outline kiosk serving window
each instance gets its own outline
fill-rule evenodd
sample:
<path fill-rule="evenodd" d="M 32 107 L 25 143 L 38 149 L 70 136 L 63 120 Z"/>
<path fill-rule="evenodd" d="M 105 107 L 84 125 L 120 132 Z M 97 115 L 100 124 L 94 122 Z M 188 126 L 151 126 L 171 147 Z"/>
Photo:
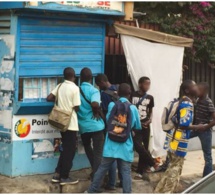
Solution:
<path fill-rule="evenodd" d="M 20 78 L 19 81 L 20 86 L 19 87 L 19 101 L 26 102 L 46 102 L 46 99 L 47 97 L 58 84 L 64 81 L 63 77 L 59 77 L 57 78 Z M 75 81 L 76 85 L 80 86 L 80 77 L 76 77 Z M 93 77 L 92 84 L 95 85 L 95 77 Z"/>
<path fill-rule="evenodd" d="M 19 81 L 20 85 L 19 90 L 19 101 L 26 102 L 45 102 L 47 96 L 57 85 L 59 83 L 64 79 L 62 78 L 21 78 Z"/>

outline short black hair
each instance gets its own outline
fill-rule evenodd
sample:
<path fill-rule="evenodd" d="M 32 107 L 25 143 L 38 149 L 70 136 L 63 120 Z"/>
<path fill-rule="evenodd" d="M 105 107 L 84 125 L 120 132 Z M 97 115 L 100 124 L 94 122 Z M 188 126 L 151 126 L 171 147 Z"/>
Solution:
<path fill-rule="evenodd" d="M 107 82 L 108 82 L 108 77 L 104 74 L 98 74 L 95 78 L 95 82 L 98 83 L 102 81 Z"/>
<path fill-rule="evenodd" d="M 86 67 L 82 69 L 80 75 L 81 81 L 84 82 L 89 82 L 92 78 L 92 71 L 88 68 Z"/>
<path fill-rule="evenodd" d="M 118 89 L 118 93 L 120 97 L 125 97 L 130 95 L 131 91 L 131 86 L 130 85 L 126 83 L 121 83 L 123 84 L 120 84 Z"/>
<path fill-rule="evenodd" d="M 69 80 L 75 77 L 75 72 L 73 68 L 69 67 L 67 67 L 66 69 L 65 67 L 63 74 L 64 74 L 64 78 L 65 80 Z"/>
<path fill-rule="evenodd" d="M 140 78 L 138 82 L 140 84 L 144 83 L 146 80 L 150 80 L 150 78 L 145 76 L 144 76 Z"/>
<path fill-rule="evenodd" d="M 209 91 L 209 84 L 206 82 L 201 82 L 197 84 L 200 85 L 204 87 L 205 89 L 205 90 Z"/>
<path fill-rule="evenodd" d="M 183 94 L 187 95 L 186 90 L 189 89 L 190 85 L 192 85 L 194 81 L 192 80 L 186 80 L 181 84 L 180 89 L 180 94 L 183 95 Z"/>

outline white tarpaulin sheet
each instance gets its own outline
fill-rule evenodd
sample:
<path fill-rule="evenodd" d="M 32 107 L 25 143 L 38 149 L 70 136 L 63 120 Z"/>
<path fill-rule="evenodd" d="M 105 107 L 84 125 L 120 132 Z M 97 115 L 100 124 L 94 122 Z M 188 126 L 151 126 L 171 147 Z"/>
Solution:
<path fill-rule="evenodd" d="M 137 89 L 138 85 L 138 81 L 140 77 L 145 76 L 149 77 L 151 80 L 151 88 L 148 93 L 154 96 L 155 104 L 153 111 L 153 119 L 151 131 L 152 136 L 151 143 L 151 151 L 154 157 L 162 156 L 167 153 L 163 150 L 163 145 L 165 137 L 165 133 L 162 131 L 161 122 L 161 116 L 164 108 L 173 98 L 178 97 L 179 88 L 181 83 L 182 75 L 182 63 L 183 59 L 184 47 L 172 46 L 164 44 L 154 43 L 149 42 L 142 39 L 130 36 L 125 35 L 121 35 L 122 43 L 126 58 L 127 63 L 128 71 L 130 75 L 135 89 Z"/>

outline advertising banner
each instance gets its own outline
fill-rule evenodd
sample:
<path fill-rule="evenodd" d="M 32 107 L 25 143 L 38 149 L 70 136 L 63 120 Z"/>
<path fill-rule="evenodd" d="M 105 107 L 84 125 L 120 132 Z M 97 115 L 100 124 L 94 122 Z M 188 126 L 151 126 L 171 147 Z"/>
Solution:
<path fill-rule="evenodd" d="M 15 140 L 26 140 L 41 139 L 45 139 L 56 138 L 61 137 L 60 132 L 61 131 L 56 130 L 48 124 L 48 115 L 17 115 L 19 116 L 14 115 L 13 118 L 12 135 L 12 139 Z"/>
<path fill-rule="evenodd" d="M 42 4 L 45 4 L 53 2 L 59 4 L 70 6 L 76 7 L 79 8 L 95 9 L 112 10 L 118 11 L 122 12 L 123 10 L 123 2 L 115 1 L 42 1 Z"/>

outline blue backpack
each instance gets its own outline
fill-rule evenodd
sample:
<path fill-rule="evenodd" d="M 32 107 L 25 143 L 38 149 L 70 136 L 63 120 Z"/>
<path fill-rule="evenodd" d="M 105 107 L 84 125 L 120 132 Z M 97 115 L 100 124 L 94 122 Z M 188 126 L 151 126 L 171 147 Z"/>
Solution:
<path fill-rule="evenodd" d="M 132 121 L 131 110 L 130 108 L 131 104 L 130 102 L 122 102 L 118 100 L 119 101 L 116 101 L 114 106 L 110 114 L 109 118 L 107 122 L 107 131 L 109 139 L 116 142 L 126 142 L 130 135 L 131 131 L 131 125 Z"/>

